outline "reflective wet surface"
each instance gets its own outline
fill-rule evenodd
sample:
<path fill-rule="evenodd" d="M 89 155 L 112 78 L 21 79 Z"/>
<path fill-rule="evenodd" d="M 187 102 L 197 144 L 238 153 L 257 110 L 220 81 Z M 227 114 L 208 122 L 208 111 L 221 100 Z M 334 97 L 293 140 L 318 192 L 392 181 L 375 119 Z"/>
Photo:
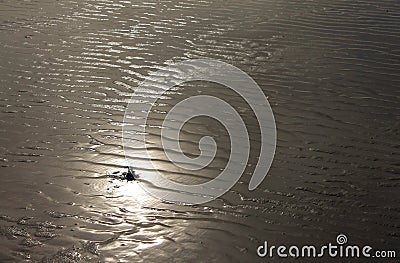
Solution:
<path fill-rule="evenodd" d="M 266 262 L 257 256 L 256 250 L 265 240 L 277 244 L 322 244 L 334 241 L 338 233 L 345 233 L 351 243 L 366 244 L 383 249 L 398 249 L 400 242 L 399 172 L 400 60 L 400 3 L 395 0 L 373 1 L 147 1 L 88 0 L 78 1 L 19 1 L 3 0 L 0 7 L 0 124 L 0 226 L 1 262 L 35 261 L 54 262 L 210 262 Z M 200 171 L 183 171 L 167 162 L 159 140 L 162 120 L 169 108 L 182 99 L 198 93 L 213 95 L 226 100 L 240 112 L 250 130 L 251 148 L 250 162 L 243 177 L 233 189 L 213 202 L 195 206 L 181 206 L 160 202 L 147 195 L 140 186 L 141 181 L 126 181 L 110 176 L 115 171 L 123 172 L 126 165 L 121 139 L 124 113 L 128 102 L 140 82 L 152 72 L 173 62 L 196 58 L 213 58 L 232 64 L 252 76 L 267 96 L 275 115 L 278 138 L 276 155 L 268 176 L 255 191 L 248 192 L 248 184 L 258 156 L 260 139 L 255 116 L 240 97 L 224 87 L 208 83 L 193 83 L 177 87 L 159 101 L 148 121 L 149 131 L 148 143 L 153 162 L 167 177 L 188 183 L 202 182 L 216 176 L 227 162 L 229 139 L 223 127 L 215 121 L 201 117 L 190 121 L 181 132 L 182 148 L 187 155 L 199 155 L 198 142 L 204 135 L 213 135 L 219 146 L 216 158 L 209 167 Z M 139 175 L 154 169 L 139 149 L 133 157 L 137 164 L 134 168 Z"/>

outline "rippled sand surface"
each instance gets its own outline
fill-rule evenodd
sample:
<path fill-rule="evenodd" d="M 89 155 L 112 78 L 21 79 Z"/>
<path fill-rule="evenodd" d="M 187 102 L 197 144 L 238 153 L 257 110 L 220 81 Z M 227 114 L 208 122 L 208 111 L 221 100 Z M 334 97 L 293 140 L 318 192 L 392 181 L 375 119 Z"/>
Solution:
<path fill-rule="evenodd" d="M 399 168 L 400 102 L 400 4 L 399 0 L 313 1 L 175 1 L 85 0 L 79 1 L 27 0 L 23 1 L 3 0 L 0 6 L 0 199 L 0 261 L 89 262 L 266 262 L 257 257 L 256 250 L 265 240 L 277 244 L 321 244 L 333 241 L 338 233 L 346 233 L 351 242 L 392 249 L 400 246 Z M 158 202 L 144 194 L 137 182 L 125 182 L 106 175 L 124 169 L 125 163 L 121 140 L 122 122 L 126 105 L 141 80 L 160 67 L 175 61 L 206 57 L 221 60 L 239 67 L 255 79 L 268 97 L 276 118 L 278 136 L 276 156 L 268 177 L 259 188 L 250 193 L 247 188 L 260 140 L 253 115 L 236 96 L 224 88 L 201 84 L 181 87 L 159 101 L 160 106 L 151 119 L 150 149 L 158 166 L 166 175 L 188 181 L 203 180 L 217 175 L 226 162 L 227 151 L 223 128 L 211 120 L 194 120 L 183 128 L 186 154 L 198 154 L 197 141 L 204 135 L 220 135 L 220 153 L 208 169 L 195 173 L 178 171 L 165 162 L 157 136 L 159 129 L 157 125 L 167 109 L 177 101 L 201 90 L 225 99 L 240 110 L 251 130 L 252 160 L 240 182 L 229 192 L 211 203 L 197 206 L 180 206 Z M 138 175 L 148 168 L 139 151 L 136 157 Z"/>

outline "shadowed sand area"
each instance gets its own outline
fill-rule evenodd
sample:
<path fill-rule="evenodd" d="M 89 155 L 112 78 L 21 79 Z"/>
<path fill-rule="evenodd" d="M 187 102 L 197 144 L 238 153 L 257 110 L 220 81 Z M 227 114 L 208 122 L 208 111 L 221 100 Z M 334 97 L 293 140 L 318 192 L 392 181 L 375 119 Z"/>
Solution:
<path fill-rule="evenodd" d="M 400 99 L 400 4 L 399 0 L 267 1 L 144 1 L 92 0 L 72 1 L 34 0 L 26 1 L 2 0 L 0 7 L 0 255 L 1 262 L 192 262 L 267 262 L 257 256 L 256 249 L 266 240 L 275 244 L 323 244 L 334 241 L 339 233 L 346 233 L 350 243 L 373 246 L 382 249 L 398 249 L 400 244 L 399 170 Z M 194 83 L 178 87 L 160 100 L 149 121 L 149 148 L 156 166 L 171 178 L 191 183 L 215 177 L 227 161 L 229 140 L 223 127 L 213 120 L 198 118 L 189 122 L 182 131 L 183 148 L 186 154 L 198 155 L 198 140 L 205 135 L 215 135 L 219 146 L 217 157 L 208 168 L 198 172 L 178 170 L 167 163 L 158 139 L 161 121 L 169 107 L 185 97 L 201 92 L 225 99 L 240 112 L 251 132 L 251 158 L 245 174 L 233 189 L 213 202 L 196 206 L 180 206 L 158 202 L 145 194 L 137 181 L 128 182 L 107 176 L 126 167 L 121 139 L 125 107 L 138 84 L 151 72 L 171 62 L 206 57 L 223 61 L 236 66 L 255 79 L 267 96 L 275 115 L 278 138 L 276 155 L 268 176 L 254 192 L 246 190 L 257 159 L 260 139 L 254 115 L 244 102 L 227 88 L 205 83 Z M 136 171 L 139 175 L 151 167 L 138 149 Z M 281 262 L 278 257 L 267 261 Z"/>

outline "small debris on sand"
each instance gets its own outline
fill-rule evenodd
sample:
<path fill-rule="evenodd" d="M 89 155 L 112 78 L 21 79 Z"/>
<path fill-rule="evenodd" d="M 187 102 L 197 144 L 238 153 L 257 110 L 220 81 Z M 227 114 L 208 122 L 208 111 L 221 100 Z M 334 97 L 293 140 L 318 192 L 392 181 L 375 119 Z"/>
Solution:
<path fill-rule="evenodd" d="M 129 167 L 125 167 L 129 170 L 128 171 L 122 172 L 118 170 L 116 171 L 111 172 L 110 176 L 117 179 L 131 181 L 135 181 L 138 177 L 138 176 L 135 171 L 131 168 Z"/>

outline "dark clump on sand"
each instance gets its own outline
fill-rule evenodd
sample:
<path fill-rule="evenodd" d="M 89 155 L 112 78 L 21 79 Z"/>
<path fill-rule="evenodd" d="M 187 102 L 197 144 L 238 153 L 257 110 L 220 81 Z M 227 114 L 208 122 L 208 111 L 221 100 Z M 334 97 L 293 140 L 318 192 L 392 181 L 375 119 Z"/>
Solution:
<path fill-rule="evenodd" d="M 112 172 L 112 177 L 115 178 L 122 180 L 133 181 L 135 181 L 138 177 L 138 176 L 135 171 L 128 167 L 127 168 L 128 170 L 123 172 L 119 171 L 116 171 Z"/>

